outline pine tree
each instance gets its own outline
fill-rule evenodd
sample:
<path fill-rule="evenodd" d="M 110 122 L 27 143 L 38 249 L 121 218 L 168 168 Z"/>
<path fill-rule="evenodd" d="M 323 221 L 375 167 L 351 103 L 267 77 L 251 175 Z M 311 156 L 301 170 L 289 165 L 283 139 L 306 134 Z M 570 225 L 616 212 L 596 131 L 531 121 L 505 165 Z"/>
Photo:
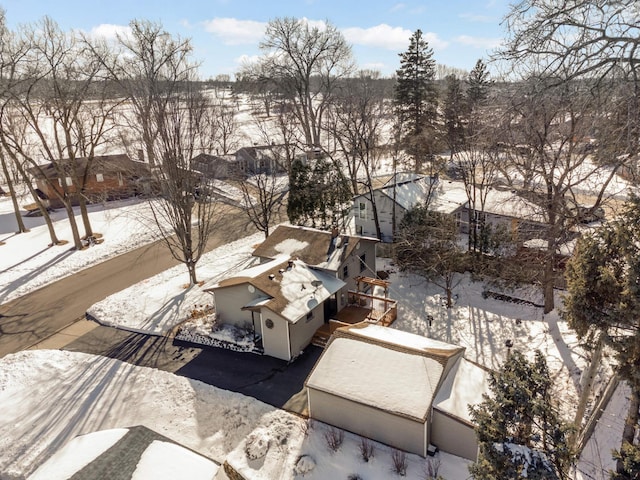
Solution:
<path fill-rule="evenodd" d="M 618 461 L 616 478 L 636 478 L 627 469 L 635 470 L 637 476 L 640 447 L 637 442 L 639 429 L 640 377 L 640 281 L 640 198 L 633 196 L 619 218 L 600 227 L 593 234 L 583 236 L 566 268 L 567 294 L 564 300 L 563 315 L 581 339 L 587 343 L 593 343 L 597 337 L 616 353 L 618 374 L 631 386 L 632 396 L 623 434 L 621 449 L 617 454 Z"/>
<path fill-rule="evenodd" d="M 482 111 L 486 105 L 489 94 L 489 90 L 492 83 L 489 79 L 489 73 L 486 66 L 483 61 L 479 59 L 472 70 L 469 74 L 466 81 L 467 86 L 465 103 L 465 107 L 467 119 L 467 135 L 474 136 L 480 132 L 483 121 L 486 121 L 486 115 Z"/>
<path fill-rule="evenodd" d="M 437 139 L 437 92 L 434 84 L 436 63 L 433 57 L 433 52 L 428 43 L 423 37 L 422 31 L 418 28 L 411 37 L 408 50 L 400 54 L 401 60 L 401 65 L 397 72 L 397 82 L 395 88 L 395 96 L 396 112 L 400 122 L 406 126 L 406 133 L 402 139 L 405 144 L 405 149 L 414 161 L 414 167 L 417 172 L 426 156 L 433 154 Z"/>
<path fill-rule="evenodd" d="M 340 223 L 350 207 L 351 193 L 349 182 L 339 169 L 333 167 L 326 159 L 321 158 L 313 160 L 313 165 L 306 164 L 299 159 L 294 160 L 289 177 L 289 192 L 287 208 L 288 217 L 291 223 L 301 225 L 310 225 L 316 228 L 318 221 L 322 227 Z"/>
<path fill-rule="evenodd" d="M 560 418 L 551 391 L 552 381 L 543 355 L 537 350 L 531 363 L 518 351 L 513 351 L 499 370 L 490 375 L 490 396 L 484 394 L 482 403 L 470 409 L 472 418 L 475 423 L 479 447 L 479 455 L 477 461 L 469 467 L 474 480 L 507 480 L 525 477 L 532 479 L 565 479 L 573 457 L 567 444 L 568 427 Z"/>
<path fill-rule="evenodd" d="M 460 80 L 454 75 L 450 75 L 446 77 L 446 90 L 443 109 L 445 136 L 446 142 L 450 150 L 451 158 L 461 147 L 464 142 L 464 128 L 463 121 L 464 99 Z"/>
<path fill-rule="evenodd" d="M 292 163 L 291 169 L 289 175 L 289 190 L 287 208 L 287 215 L 291 224 L 305 224 L 314 208 L 313 201 L 311 194 L 311 168 L 300 159 L 295 159 Z"/>
<path fill-rule="evenodd" d="M 467 102 L 471 110 L 478 106 L 482 105 L 488 97 L 491 82 L 489 79 L 489 73 L 486 66 L 483 61 L 479 59 L 469 74 L 467 80 Z"/>

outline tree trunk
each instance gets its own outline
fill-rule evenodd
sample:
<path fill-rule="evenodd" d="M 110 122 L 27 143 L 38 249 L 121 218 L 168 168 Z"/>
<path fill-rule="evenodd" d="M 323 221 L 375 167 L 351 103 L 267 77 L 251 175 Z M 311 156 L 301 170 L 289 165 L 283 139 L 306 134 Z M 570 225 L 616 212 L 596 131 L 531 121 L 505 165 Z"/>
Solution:
<path fill-rule="evenodd" d="M 18 227 L 18 231 L 15 233 L 24 233 L 29 231 L 26 227 L 20 213 L 20 209 L 18 203 L 13 182 L 6 164 L 4 153 L 5 152 L 0 150 L 0 162 L 2 166 L 3 174 L 4 174 L 12 201 L 15 216 Z"/>
<path fill-rule="evenodd" d="M 626 443 L 633 445 L 638 427 L 640 400 L 640 392 L 632 386 L 631 389 L 632 390 L 629 409 L 626 419 L 622 437 L 621 447 L 620 451 L 622 452 L 622 446 Z M 619 473 L 624 473 L 624 468 L 622 459 L 617 459 L 616 472 Z"/>
<path fill-rule="evenodd" d="M 86 199 L 82 191 L 78 194 L 79 199 L 79 203 L 81 214 L 82 219 L 85 232 L 84 238 L 88 238 L 94 235 L 88 214 L 87 208 Z"/>
<path fill-rule="evenodd" d="M 574 419 L 574 430 L 572 433 L 568 443 L 575 447 L 575 444 L 580 435 L 582 423 L 587 404 L 593 385 L 594 379 L 602 358 L 603 344 L 602 335 L 599 334 L 596 345 L 593 351 L 588 369 L 582 381 L 580 398 Z"/>
<path fill-rule="evenodd" d="M 83 246 L 80 236 L 74 212 L 70 200 L 64 201 L 64 203 L 72 233 L 73 240 L 75 249 L 80 250 L 84 247 Z"/>

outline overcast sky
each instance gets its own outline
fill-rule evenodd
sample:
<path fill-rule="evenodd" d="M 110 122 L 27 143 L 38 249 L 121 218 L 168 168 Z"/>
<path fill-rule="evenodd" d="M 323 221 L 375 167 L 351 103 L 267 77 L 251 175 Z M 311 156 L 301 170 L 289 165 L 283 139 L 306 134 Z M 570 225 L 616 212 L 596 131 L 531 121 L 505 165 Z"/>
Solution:
<path fill-rule="evenodd" d="M 263 36 L 266 23 L 274 17 L 292 16 L 317 21 L 329 21 L 341 30 L 351 44 L 359 67 L 378 70 L 384 75 L 391 75 L 399 66 L 398 54 L 407 48 L 410 34 L 420 28 L 433 49 L 437 63 L 470 70 L 479 58 L 486 58 L 491 50 L 499 45 L 505 32 L 501 22 L 508 9 L 509 0 L 407 0 L 402 2 L 379 0 L 133 0 L 0 0 L 10 29 L 49 16 L 63 28 L 97 32 L 108 36 L 126 28 L 131 19 L 143 19 L 159 22 L 171 33 L 192 39 L 196 59 L 202 62 L 201 75 L 206 78 L 222 74 L 235 74 L 242 62 L 261 54 L 258 45 Z"/>

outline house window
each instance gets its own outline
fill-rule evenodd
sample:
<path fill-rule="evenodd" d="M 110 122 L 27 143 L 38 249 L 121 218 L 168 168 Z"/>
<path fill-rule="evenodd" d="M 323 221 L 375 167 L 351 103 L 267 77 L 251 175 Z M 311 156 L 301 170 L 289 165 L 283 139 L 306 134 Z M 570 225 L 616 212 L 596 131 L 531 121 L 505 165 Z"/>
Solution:
<path fill-rule="evenodd" d="M 348 269 L 348 265 L 344 265 L 343 268 L 343 279 L 347 279 L 349 275 Z"/>
<path fill-rule="evenodd" d="M 359 256 L 360 270 L 360 272 L 363 272 L 366 268 L 366 253 L 363 253 L 363 254 Z"/>
<path fill-rule="evenodd" d="M 360 202 L 359 205 L 359 218 L 362 219 L 366 220 L 367 218 L 366 203 L 362 202 Z"/>
<path fill-rule="evenodd" d="M 65 184 L 66 186 L 70 186 L 73 184 L 72 179 L 71 177 L 65 177 Z M 61 178 L 58 178 L 58 182 L 61 187 L 63 186 L 63 182 Z"/>
<path fill-rule="evenodd" d="M 361 225 L 356 225 L 356 233 L 359 235 L 363 235 L 363 226 Z"/>
<path fill-rule="evenodd" d="M 125 183 L 124 182 L 123 177 L 121 172 L 118 172 L 117 175 L 118 181 L 118 185 L 121 186 Z"/>
<path fill-rule="evenodd" d="M 97 173 L 96 176 L 96 181 L 99 182 L 104 182 L 104 177 L 102 173 Z"/>
<path fill-rule="evenodd" d="M 312 320 L 314 316 L 313 313 L 313 311 L 311 311 L 307 313 L 306 317 L 306 321 L 308 322 Z"/>

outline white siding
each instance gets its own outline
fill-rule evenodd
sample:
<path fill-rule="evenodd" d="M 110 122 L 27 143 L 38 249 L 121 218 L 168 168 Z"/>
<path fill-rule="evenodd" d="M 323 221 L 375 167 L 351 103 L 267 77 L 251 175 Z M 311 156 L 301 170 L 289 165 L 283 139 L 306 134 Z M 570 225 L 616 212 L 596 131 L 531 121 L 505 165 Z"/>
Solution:
<path fill-rule="evenodd" d="M 300 352 L 309 345 L 314 334 L 324 323 L 324 304 L 322 303 L 313 309 L 312 316 L 308 321 L 306 318 L 299 319 L 297 323 L 290 325 L 290 334 L 291 352 L 293 357 L 298 356 Z"/>
<path fill-rule="evenodd" d="M 478 445 L 474 428 L 463 422 L 434 409 L 432 413 L 431 438 L 431 443 L 437 446 L 440 450 L 474 461 L 477 459 Z"/>
<path fill-rule="evenodd" d="M 253 300 L 263 296 L 259 291 L 250 292 L 248 288 L 248 284 L 241 284 L 239 285 L 226 287 L 214 290 L 214 295 L 216 311 L 222 323 L 236 325 L 241 325 L 252 322 L 251 312 L 241 308 Z"/>
<path fill-rule="evenodd" d="M 311 388 L 307 388 L 310 417 L 329 424 L 375 440 L 400 449 L 426 457 L 426 445 L 424 440 L 429 438 L 425 433 L 426 424 L 363 405 Z"/>
<path fill-rule="evenodd" d="M 358 196 L 354 201 L 354 215 L 357 234 L 376 238 L 377 235 L 371 202 L 364 196 Z M 383 242 L 391 242 L 393 238 L 393 207 L 394 203 L 392 199 L 378 191 L 374 191 L 374 196 L 376 203 L 381 233 Z M 400 223 L 406 212 L 401 206 L 396 205 L 396 227 Z M 366 218 L 361 218 L 360 204 L 365 203 Z"/>
<path fill-rule="evenodd" d="M 283 318 L 266 308 L 262 308 L 261 315 L 262 337 L 264 354 L 287 361 L 292 359 L 289 346 L 289 322 Z M 271 329 L 266 326 L 268 320 L 274 323 Z"/>

